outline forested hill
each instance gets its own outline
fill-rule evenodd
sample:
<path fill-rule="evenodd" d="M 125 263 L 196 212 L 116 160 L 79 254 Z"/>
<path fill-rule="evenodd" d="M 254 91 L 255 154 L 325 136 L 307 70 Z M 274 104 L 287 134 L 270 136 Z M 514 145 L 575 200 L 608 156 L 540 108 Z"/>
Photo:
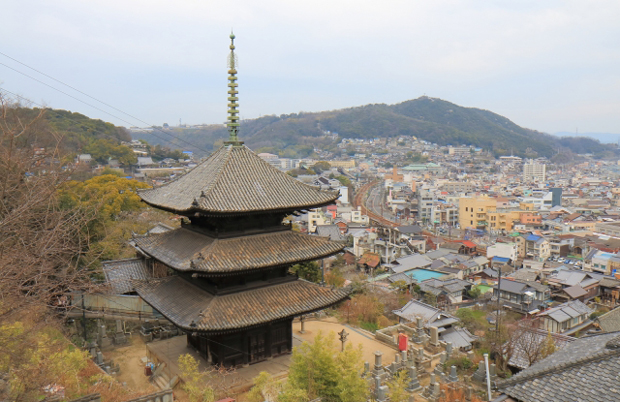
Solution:
<path fill-rule="evenodd" d="M 44 148 L 51 152 L 55 150 L 60 155 L 71 157 L 79 153 L 89 153 L 98 163 L 105 163 L 110 159 L 115 159 L 125 166 L 136 162 L 136 156 L 130 147 L 121 145 L 122 142 L 132 140 L 127 129 L 96 119 L 92 119 L 84 115 L 64 110 L 30 108 L 14 105 L 7 109 L 7 123 L 19 126 L 27 123 L 32 129 L 24 131 L 28 134 L 15 138 L 17 147 L 33 147 Z"/>
<path fill-rule="evenodd" d="M 393 105 L 375 104 L 338 110 L 312 113 L 299 113 L 276 116 L 267 116 L 242 122 L 240 135 L 247 145 L 256 150 L 274 150 L 283 154 L 304 156 L 316 144 L 328 149 L 335 146 L 334 141 L 325 137 L 325 131 L 335 132 L 342 138 L 366 138 L 391 137 L 400 135 L 413 136 L 442 145 L 470 144 L 492 151 L 497 155 L 508 154 L 525 155 L 528 148 L 543 156 L 551 156 L 561 149 L 580 153 L 587 152 L 595 153 L 604 151 L 605 147 L 597 141 L 587 138 L 560 138 L 521 127 L 504 117 L 486 110 L 463 107 L 437 98 L 422 97 Z M 172 129 L 177 135 L 205 149 L 212 149 L 215 142 L 226 137 L 226 129 L 221 125 L 213 125 L 199 129 Z M 143 134 L 136 137 L 145 139 L 152 143 L 157 143 L 157 139 Z"/>

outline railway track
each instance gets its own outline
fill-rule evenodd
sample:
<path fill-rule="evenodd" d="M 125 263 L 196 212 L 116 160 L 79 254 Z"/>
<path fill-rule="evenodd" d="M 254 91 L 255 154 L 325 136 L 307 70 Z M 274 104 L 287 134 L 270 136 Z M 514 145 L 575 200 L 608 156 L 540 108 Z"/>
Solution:
<path fill-rule="evenodd" d="M 365 201 L 371 189 L 380 182 L 376 180 L 371 182 L 367 183 L 359 189 L 356 193 L 354 198 L 353 203 L 355 207 L 361 207 L 362 214 L 367 215 L 370 219 L 383 226 L 395 227 L 400 225 L 398 223 L 394 222 L 383 217 L 373 212 L 366 208 Z"/>

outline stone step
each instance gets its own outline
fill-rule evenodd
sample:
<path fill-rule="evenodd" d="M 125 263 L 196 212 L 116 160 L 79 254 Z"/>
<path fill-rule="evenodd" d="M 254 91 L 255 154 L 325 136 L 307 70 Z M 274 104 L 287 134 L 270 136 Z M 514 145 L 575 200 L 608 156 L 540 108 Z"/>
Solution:
<path fill-rule="evenodd" d="M 158 376 L 161 378 L 163 378 L 166 383 L 169 383 L 170 381 L 170 380 L 167 374 L 163 372 Z"/>
<path fill-rule="evenodd" d="M 162 390 L 168 389 L 169 387 L 168 383 L 164 378 L 160 377 L 159 377 L 155 380 L 155 384 Z"/>

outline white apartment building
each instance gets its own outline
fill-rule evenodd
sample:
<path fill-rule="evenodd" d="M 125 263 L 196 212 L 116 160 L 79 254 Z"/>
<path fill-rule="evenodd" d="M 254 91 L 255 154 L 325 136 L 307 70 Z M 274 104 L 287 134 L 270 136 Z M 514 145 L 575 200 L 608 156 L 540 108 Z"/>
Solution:
<path fill-rule="evenodd" d="M 448 149 L 450 155 L 467 156 L 471 154 L 471 147 L 454 147 L 450 146 Z"/>
<path fill-rule="evenodd" d="M 530 160 L 523 165 L 523 176 L 524 180 L 529 181 L 534 181 L 536 180 L 542 182 L 546 181 L 546 165 L 541 163 L 537 163 L 532 160 Z"/>
<path fill-rule="evenodd" d="M 518 256 L 518 247 L 516 243 L 496 243 L 487 247 L 487 255 L 486 255 L 489 260 L 496 256 L 503 258 L 508 258 L 514 262 Z"/>

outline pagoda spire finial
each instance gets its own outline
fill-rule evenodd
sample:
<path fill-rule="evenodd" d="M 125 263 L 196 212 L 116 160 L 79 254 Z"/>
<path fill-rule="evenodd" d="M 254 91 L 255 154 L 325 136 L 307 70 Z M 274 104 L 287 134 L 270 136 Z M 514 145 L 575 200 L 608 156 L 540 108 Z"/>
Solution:
<path fill-rule="evenodd" d="M 231 31 L 230 40 L 231 38 L 230 51 L 227 62 L 229 75 L 228 80 L 229 93 L 228 102 L 228 119 L 227 126 L 229 133 L 229 140 L 225 143 L 238 146 L 244 143 L 238 139 L 239 122 L 238 109 L 237 85 L 237 72 L 236 68 L 238 63 L 236 54 L 234 53 L 235 47 L 234 42 L 235 36 Z"/>

